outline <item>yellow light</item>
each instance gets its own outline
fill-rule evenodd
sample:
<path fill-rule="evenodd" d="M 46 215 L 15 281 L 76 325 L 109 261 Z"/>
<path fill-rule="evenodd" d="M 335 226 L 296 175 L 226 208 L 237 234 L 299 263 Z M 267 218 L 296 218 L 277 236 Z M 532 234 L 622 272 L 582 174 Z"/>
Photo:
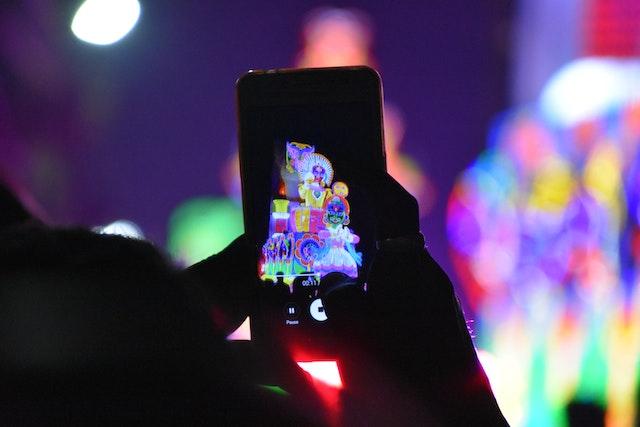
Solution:
<path fill-rule="evenodd" d="M 636 414 L 635 399 L 635 393 L 638 375 L 638 364 L 640 360 L 640 316 L 637 311 L 631 311 L 630 315 L 626 313 L 621 300 L 618 304 L 617 312 L 611 319 L 607 333 L 607 340 L 606 344 L 608 364 L 609 369 L 607 387 L 607 406 L 606 418 L 607 426 L 619 427 L 632 425 Z M 637 302 L 637 297 L 640 293 L 636 289 L 635 293 Z"/>
<path fill-rule="evenodd" d="M 488 378 L 500 409 L 511 426 L 515 427 L 524 425 L 527 417 L 527 397 L 530 392 L 530 374 L 532 366 L 532 355 L 533 343 L 526 323 L 521 313 L 517 310 L 512 310 L 499 318 L 493 319 L 495 323 L 492 328 L 491 348 L 486 350 L 478 349 L 478 356 Z"/>
<path fill-rule="evenodd" d="M 579 383 L 581 362 L 585 347 L 585 327 L 583 319 L 577 318 L 571 313 L 565 313 L 553 321 L 549 331 L 547 344 L 545 390 L 551 404 L 557 408 L 564 408 L 575 395 Z"/>
<path fill-rule="evenodd" d="M 588 192 L 597 200 L 605 204 L 609 207 L 619 209 L 619 204 L 618 200 L 620 195 L 621 179 L 622 168 L 620 155 L 617 149 L 611 144 L 599 144 L 593 151 L 589 157 L 585 167 L 583 176 L 584 184 Z"/>
<path fill-rule="evenodd" d="M 545 163 L 536 174 L 533 179 L 529 203 L 531 207 L 550 213 L 559 213 L 565 208 L 570 200 L 574 190 L 575 184 L 571 169 L 567 162 L 558 158 L 555 158 Z"/>

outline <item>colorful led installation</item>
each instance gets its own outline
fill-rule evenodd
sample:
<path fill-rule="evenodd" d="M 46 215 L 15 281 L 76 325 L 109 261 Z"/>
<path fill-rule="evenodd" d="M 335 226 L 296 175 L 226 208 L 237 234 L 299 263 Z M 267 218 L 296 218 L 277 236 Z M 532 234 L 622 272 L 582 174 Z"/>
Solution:
<path fill-rule="evenodd" d="M 350 208 L 347 198 L 349 191 L 347 184 L 339 181 L 333 183 L 334 169 L 329 159 L 316 151 L 314 146 L 295 141 L 288 141 L 284 149 L 284 163 L 280 165 L 280 176 L 279 195 L 272 200 L 271 214 L 268 237 L 262 248 L 263 257 L 261 267 L 261 279 L 276 281 L 280 278 L 290 286 L 296 277 L 306 277 L 317 282 L 322 277 L 331 272 L 340 272 L 354 278 L 358 276 L 358 267 L 362 262 L 361 253 L 355 251 L 355 246 L 359 241 L 359 237 L 346 226 L 350 223 Z"/>
<path fill-rule="evenodd" d="M 564 120 L 548 120 L 549 111 L 521 110 L 505 114 L 493 129 L 488 148 L 459 177 L 448 200 L 447 223 L 452 259 L 476 319 L 477 346 L 503 412 L 513 426 L 567 426 L 566 406 L 571 402 L 591 403 L 605 407 L 607 426 L 632 426 L 636 417 L 640 346 L 640 187 L 640 101 L 619 105 L 588 120 L 564 126 Z"/>

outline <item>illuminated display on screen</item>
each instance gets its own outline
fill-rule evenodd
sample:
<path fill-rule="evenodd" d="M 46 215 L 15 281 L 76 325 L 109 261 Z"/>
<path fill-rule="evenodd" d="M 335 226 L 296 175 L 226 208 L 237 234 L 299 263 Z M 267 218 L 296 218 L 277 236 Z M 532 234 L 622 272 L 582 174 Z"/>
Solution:
<path fill-rule="evenodd" d="M 296 141 L 287 141 L 284 147 L 275 145 L 284 152 L 275 155 L 279 175 L 278 183 L 272 201 L 270 213 L 269 233 L 262 249 L 261 279 L 276 281 L 281 280 L 290 286 L 297 277 L 306 277 L 305 285 L 317 285 L 322 277 L 331 272 L 339 272 L 353 278 L 358 278 L 358 267 L 362 265 L 362 254 L 356 251 L 356 246 L 360 239 L 348 226 L 350 222 L 350 206 L 348 201 L 349 189 L 346 183 L 339 181 L 333 181 L 334 171 L 330 160 L 322 154 L 316 151 L 315 146 Z"/>

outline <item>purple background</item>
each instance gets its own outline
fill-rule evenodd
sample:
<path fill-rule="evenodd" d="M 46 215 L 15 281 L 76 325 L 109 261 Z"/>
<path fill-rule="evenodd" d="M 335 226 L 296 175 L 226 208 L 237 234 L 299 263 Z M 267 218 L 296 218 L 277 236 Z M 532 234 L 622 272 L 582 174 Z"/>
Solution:
<path fill-rule="evenodd" d="M 223 194 L 220 169 L 235 149 L 235 79 L 247 70 L 291 66 L 301 45 L 300 33 L 305 15 L 318 6 L 356 7 L 370 15 L 375 30 L 373 52 L 383 79 L 386 100 L 398 106 L 405 116 L 406 132 L 402 150 L 416 159 L 436 184 L 437 202 L 422 224 L 431 251 L 450 273 L 445 228 L 446 200 L 456 177 L 483 148 L 491 119 L 508 105 L 507 73 L 509 26 L 512 13 L 508 0 L 489 2 L 449 1 L 409 2 L 383 1 L 350 1 L 337 3 L 284 1 L 191 2 L 141 1 L 143 10 L 139 25 L 122 42 L 108 47 L 95 47 L 74 39 L 68 27 L 73 9 L 42 0 L 0 7 L 2 23 L 17 22 L 1 31 L 13 37 L 0 53 L 0 91 L 1 146 L 5 171 L 34 194 L 55 223 L 96 225 L 124 217 L 138 223 L 150 239 L 164 246 L 168 216 L 178 204 L 194 196 Z M 42 94 L 24 74 L 24 69 L 49 70 L 39 61 L 48 54 L 58 69 Z M 16 66 L 16 50 L 30 49 L 24 37 L 34 34 L 43 40 L 42 55 L 30 51 L 26 65 Z M 33 170 L 34 156 L 41 158 L 52 179 L 22 171 L 21 162 Z M 51 80 L 59 86 L 51 91 Z"/>

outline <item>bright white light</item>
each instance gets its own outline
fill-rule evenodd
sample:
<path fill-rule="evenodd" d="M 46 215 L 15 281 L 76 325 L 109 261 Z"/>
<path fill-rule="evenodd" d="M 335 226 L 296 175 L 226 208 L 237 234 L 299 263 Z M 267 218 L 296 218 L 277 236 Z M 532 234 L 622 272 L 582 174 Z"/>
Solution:
<path fill-rule="evenodd" d="M 251 341 L 251 336 L 250 319 L 248 316 L 239 327 L 233 332 L 226 337 L 227 340 L 234 341 Z"/>
<path fill-rule="evenodd" d="M 311 375 L 311 377 L 325 384 L 335 388 L 342 388 L 343 385 L 336 361 L 313 361 L 303 362 L 299 361 L 297 363 L 299 367 Z"/>
<path fill-rule="evenodd" d="M 126 237 L 138 239 L 143 239 L 144 236 L 140 228 L 134 223 L 130 221 L 124 220 L 119 220 L 104 226 L 95 228 L 94 231 L 99 234 L 103 234 L 120 235 Z"/>
<path fill-rule="evenodd" d="M 86 0 L 78 9 L 75 14 L 71 24 L 71 31 L 80 39 L 91 44 L 102 45 L 106 45 L 114 43 L 124 37 L 136 24 L 140 15 L 140 3 L 136 0 Z"/>
<path fill-rule="evenodd" d="M 640 61 L 636 60 L 594 57 L 576 60 L 564 66 L 552 76 L 545 86 L 540 97 L 540 107 L 547 118 L 562 126 L 570 126 L 582 121 L 604 114 L 633 100 L 640 99 Z"/>

